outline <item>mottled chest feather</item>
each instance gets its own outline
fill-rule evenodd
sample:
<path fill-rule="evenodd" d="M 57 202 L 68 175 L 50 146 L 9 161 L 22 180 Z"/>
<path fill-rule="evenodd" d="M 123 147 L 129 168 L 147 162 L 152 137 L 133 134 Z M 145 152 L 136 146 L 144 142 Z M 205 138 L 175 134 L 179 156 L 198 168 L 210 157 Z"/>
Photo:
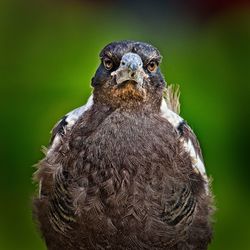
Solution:
<path fill-rule="evenodd" d="M 86 150 L 86 154 L 92 155 L 97 152 L 101 153 L 103 158 L 108 157 L 113 159 L 115 157 L 118 162 L 122 161 L 125 156 L 135 155 L 141 161 L 149 159 L 152 153 L 157 154 L 159 159 L 166 161 L 166 155 L 172 156 L 175 155 L 176 157 L 181 149 L 176 131 L 170 123 L 162 118 L 157 114 L 146 112 L 136 112 L 117 109 L 113 111 L 108 110 L 105 112 L 96 111 L 94 107 L 87 115 L 76 124 L 71 134 L 68 138 L 72 151 L 79 150 Z M 93 157 L 93 161 L 100 160 L 94 156 Z"/>

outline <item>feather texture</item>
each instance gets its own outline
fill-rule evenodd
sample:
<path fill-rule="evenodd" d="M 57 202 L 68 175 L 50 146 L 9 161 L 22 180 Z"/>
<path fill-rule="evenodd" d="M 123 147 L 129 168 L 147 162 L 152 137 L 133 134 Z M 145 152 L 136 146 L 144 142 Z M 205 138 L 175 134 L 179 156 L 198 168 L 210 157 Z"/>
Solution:
<path fill-rule="evenodd" d="M 179 85 L 175 84 L 167 85 L 163 93 L 163 97 L 164 97 L 167 103 L 168 108 L 172 111 L 179 115 L 180 113 L 180 99 L 179 101 L 180 95 L 180 89 Z"/>
<path fill-rule="evenodd" d="M 42 160 L 38 163 L 34 179 L 40 184 L 39 195 L 34 200 L 34 214 L 49 250 L 81 250 L 85 249 L 138 250 L 150 249 L 159 250 L 163 249 L 174 250 L 206 250 L 212 236 L 210 219 L 212 212 L 212 197 L 209 187 L 199 143 L 193 131 L 179 114 L 180 109 L 179 98 L 179 87 L 168 87 L 163 98 L 165 82 L 160 72 L 156 68 L 155 62 L 147 69 L 155 71 L 148 74 L 140 87 L 135 81 L 125 81 L 118 86 L 110 71 L 101 64 L 92 81 L 94 90 L 86 105 L 74 110 L 63 117 L 55 126 L 52 131 L 51 143 Z M 160 53 L 150 45 L 142 43 L 125 41 L 107 45 L 101 53 L 101 58 L 112 57 L 114 65 L 126 53 L 137 53 L 145 66 L 152 60 L 160 61 Z"/>

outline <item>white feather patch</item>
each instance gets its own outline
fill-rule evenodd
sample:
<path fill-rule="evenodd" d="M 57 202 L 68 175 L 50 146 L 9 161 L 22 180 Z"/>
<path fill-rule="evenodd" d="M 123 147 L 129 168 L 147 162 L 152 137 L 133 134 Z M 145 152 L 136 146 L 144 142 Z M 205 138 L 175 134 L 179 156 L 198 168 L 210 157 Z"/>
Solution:
<path fill-rule="evenodd" d="M 179 125 L 183 120 L 183 118 L 182 118 L 177 114 L 168 108 L 167 104 L 164 98 L 162 100 L 161 107 L 160 112 L 161 110 L 161 116 L 166 119 L 167 119 L 176 129 Z"/>
<path fill-rule="evenodd" d="M 86 104 L 66 114 L 67 118 L 66 117 L 66 122 L 68 123 L 66 127 L 66 129 L 67 129 L 71 128 L 83 113 L 84 113 L 92 107 L 93 103 L 93 95 L 91 95 L 88 100 Z"/>
<path fill-rule="evenodd" d="M 194 147 L 193 144 L 190 139 L 187 141 L 184 140 L 183 146 L 186 151 L 187 152 L 189 153 L 192 160 L 193 166 L 197 172 L 198 171 L 200 174 L 205 175 L 206 175 L 206 172 L 205 167 L 202 161 L 199 156 L 196 152 Z"/>
<path fill-rule="evenodd" d="M 59 144 L 61 140 L 61 136 L 62 135 L 58 134 L 54 137 L 53 142 L 47 152 L 47 155 L 50 155 Z"/>
<path fill-rule="evenodd" d="M 70 112 L 65 115 L 66 117 L 65 122 L 66 120 L 67 124 L 64 128 L 64 129 L 65 134 L 68 130 L 69 131 L 79 118 L 81 116 L 88 110 L 92 107 L 93 103 L 93 95 L 91 95 L 88 100 L 86 104 L 78 108 L 77 108 Z M 51 154 L 54 150 L 60 143 L 62 137 L 63 136 L 58 133 L 59 134 L 56 134 L 50 147 L 48 151 L 47 150 L 47 155 Z M 57 123 L 60 124 L 61 120 Z"/>

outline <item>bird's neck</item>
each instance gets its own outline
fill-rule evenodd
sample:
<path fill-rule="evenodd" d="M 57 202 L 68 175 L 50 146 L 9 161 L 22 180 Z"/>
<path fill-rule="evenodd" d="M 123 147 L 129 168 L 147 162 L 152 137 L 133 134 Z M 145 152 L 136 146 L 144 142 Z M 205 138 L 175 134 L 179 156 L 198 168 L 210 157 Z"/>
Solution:
<path fill-rule="evenodd" d="M 111 87 L 113 88 L 94 88 L 93 95 L 94 103 L 101 105 L 108 106 L 114 109 L 134 110 L 141 111 L 155 112 L 160 110 L 161 102 L 163 94 L 163 91 L 155 91 L 151 93 L 145 89 L 141 88 L 137 88 L 133 85 L 128 84 L 124 87 L 118 88 Z"/>
<path fill-rule="evenodd" d="M 142 98 L 139 96 L 134 96 L 128 97 L 130 96 L 124 97 L 114 96 L 108 97 L 99 93 L 94 92 L 93 95 L 94 104 L 101 107 L 101 106 L 105 106 L 110 108 L 114 110 L 116 109 L 120 109 L 125 111 L 144 112 L 154 113 L 160 111 L 161 103 L 161 99 L 147 99 Z"/>

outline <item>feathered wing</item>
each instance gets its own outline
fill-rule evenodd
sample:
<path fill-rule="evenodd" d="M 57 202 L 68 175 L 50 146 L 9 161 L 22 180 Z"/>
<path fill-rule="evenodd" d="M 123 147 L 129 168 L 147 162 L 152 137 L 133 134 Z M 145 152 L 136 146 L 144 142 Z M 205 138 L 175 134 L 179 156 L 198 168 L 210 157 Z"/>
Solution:
<path fill-rule="evenodd" d="M 51 132 L 52 135 L 50 141 L 50 145 L 47 151 L 46 149 L 45 151 L 46 156 L 52 155 L 56 148 L 60 143 L 63 136 L 71 130 L 73 126 L 76 122 L 86 111 L 90 109 L 93 103 L 93 96 L 91 95 L 88 100 L 86 104 L 68 113 L 60 120 L 59 120 L 53 128 Z M 42 182 L 42 178 L 38 178 L 40 171 L 40 169 L 38 169 L 34 176 L 34 179 L 39 179 L 39 197 L 41 197 L 43 191 L 42 188 L 43 184 Z M 40 163 L 40 168 L 42 168 L 42 163 Z M 59 176 L 61 176 L 60 170 L 59 172 L 58 170 Z"/>
<path fill-rule="evenodd" d="M 66 236 L 68 231 L 72 228 L 75 223 L 75 211 L 74 211 L 72 198 L 70 194 L 70 186 L 69 181 L 71 177 L 64 165 L 66 163 L 57 159 L 58 153 L 56 153 L 64 136 L 73 129 L 73 126 L 82 115 L 92 107 L 93 102 L 93 98 L 91 94 L 86 104 L 68 113 L 56 124 L 52 130 L 50 145 L 46 153 L 46 157 L 38 163 L 38 168 L 33 178 L 39 183 L 39 191 L 38 198 L 34 199 L 34 216 L 38 218 L 37 221 L 44 221 L 40 224 L 41 230 L 45 236 L 49 250 L 52 245 L 56 244 L 58 249 L 73 249 L 73 246 L 60 245 L 60 240 L 54 232 L 55 231 L 59 232 L 62 235 Z M 54 231 L 50 231 L 51 226 L 53 227 Z"/>
<path fill-rule="evenodd" d="M 172 228 L 174 227 L 179 233 L 179 237 L 184 239 L 184 245 L 196 246 L 195 249 L 206 249 L 207 245 L 211 238 L 211 231 L 210 226 L 208 223 L 208 216 L 212 213 L 212 209 L 209 204 L 211 204 L 208 179 L 205 170 L 201 149 L 198 141 L 194 133 L 183 118 L 178 113 L 179 111 L 179 88 L 168 87 L 166 94 L 162 99 L 161 112 L 161 116 L 172 124 L 179 136 L 178 137 L 183 148 L 183 149 L 190 157 L 193 169 L 196 174 L 194 176 L 191 172 L 192 178 L 191 182 L 181 183 L 175 183 L 172 192 L 167 201 L 165 209 L 162 215 L 162 220 Z M 200 181 L 200 185 L 204 185 L 204 192 L 202 192 L 202 200 L 201 196 L 194 192 L 193 185 L 195 178 Z M 203 207 L 208 206 L 207 210 Z M 172 93 L 176 90 L 178 93 Z M 182 250 L 182 245 L 179 246 Z"/>
<path fill-rule="evenodd" d="M 161 111 L 161 116 L 166 119 L 171 123 L 178 133 L 181 141 L 186 152 L 188 152 L 192 161 L 193 168 L 195 172 L 201 174 L 205 182 L 205 188 L 208 193 L 208 180 L 205 169 L 204 163 L 200 146 L 196 136 L 193 131 L 183 118 L 179 114 L 180 109 L 179 96 L 180 96 L 179 87 L 171 85 L 166 88 L 165 94 L 162 100 Z"/>
<path fill-rule="evenodd" d="M 192 193 L 190 188 L 187 184 L 179 188 L 179 190 L 174 190 L 170 200 L 168 201 L 168 205 L 162 215 L 162 220 L 170 226 L 175 226 L 183 224 L 188 224 L 192 221 L 193 217 L 193 214 L 197 203 L 196 199 Z"/>

